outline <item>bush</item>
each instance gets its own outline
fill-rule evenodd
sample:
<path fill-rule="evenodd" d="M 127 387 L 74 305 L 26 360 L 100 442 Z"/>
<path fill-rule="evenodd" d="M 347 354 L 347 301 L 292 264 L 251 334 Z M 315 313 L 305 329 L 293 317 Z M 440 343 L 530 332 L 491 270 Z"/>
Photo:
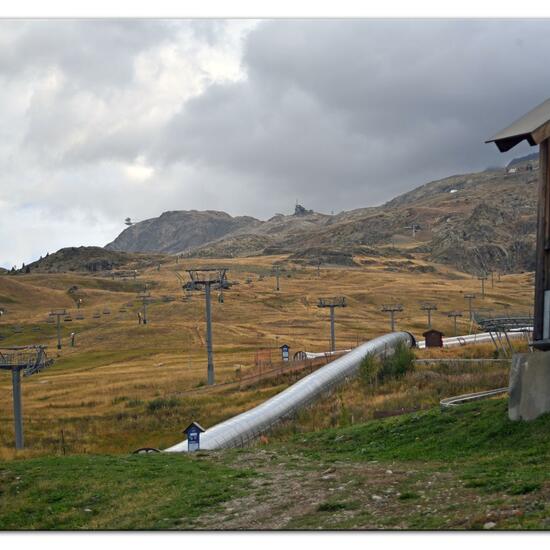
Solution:
<path fill-rule="evenodd" d="M 380 362 L 377 357 L 373 354 L 367 354 L 362 360 L 360 364 L 359 371 L 359 376 L 362 383 L 368 386 L 372 384 L 377 380 L 381 366 Z"/>
<path fill-rule="evenodd" d="M 386 378 L 393 379 L 397 379 L 414 370 L 414 353 L 411 348 L 400 342 L 396 347 L 393 354 L 384 358 L 382 361 L 382 367 L 379 373 L 383 376 L 379 379 L 382 381 Z"/>
<path fill-rule="evenodd" d="M 406 373 L 414 371 L 414 352 L 409 347 L 400 342 L 396 347 L 393 354 L 385 357 L 381 359 L 373 354 L 366 355 L 361 362 L 359 369 L 360 380 L 366 385 L 370 385 L 376 382 L 382 382 L 386 380 L 397 379 L 402 378 Z"/>
<path fill-rule="evenodd" d="M 128 400 L 128 397 L 126 396 L 117 396 L 113 398 L 111 402 L 112 405 L 115 405 Z"/>
<path fill-rule="evenodd" d="M 147 403 L 147 411 L 151 413 L 164 409 L 169 409 L 178 407 L 180 403 L 180 400 L 176 398 L 171 398 L 167 399 L 161 398 L 157 398 Z"/>

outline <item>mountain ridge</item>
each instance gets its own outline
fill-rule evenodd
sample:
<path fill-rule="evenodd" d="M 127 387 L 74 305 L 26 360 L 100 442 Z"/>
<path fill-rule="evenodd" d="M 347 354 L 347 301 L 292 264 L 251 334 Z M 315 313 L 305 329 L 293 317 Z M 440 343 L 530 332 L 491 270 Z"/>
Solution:
<path fill-rule="evenodd" d="M 321 214 L 297 205 L 293 215 L 276 214 L 265 222 L 246 215 L 234 217 L 219 211 L 171 211 L 131 226 L 105 248 L 112 250 L 179 254 L 189 257 L 232 257 L 283 254 L 290 254 L 301 261 L 312 263 L 317 258 L 340 258 L 349 265 L 349 255 L 362 247 L 397 247 L 405 253 L 414 251 L 433 261 L 449 264 L 470 272 L 499 271 L 510 272 L 534 269 L 534 256 L 536 221 L 536 189 L 538 160 L 529 155 L 521 159 L 515 159 L 512 170 L 506 167 L 465 174 L 459 174 L 428 182 L 388 201 L 381 206 L 360 208 L 333 215 Z"/>

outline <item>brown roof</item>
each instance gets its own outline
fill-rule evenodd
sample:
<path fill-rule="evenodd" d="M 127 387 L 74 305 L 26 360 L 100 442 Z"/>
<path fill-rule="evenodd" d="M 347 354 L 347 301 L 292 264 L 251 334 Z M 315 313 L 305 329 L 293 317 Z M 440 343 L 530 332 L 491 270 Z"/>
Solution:
<path fill-rule="evenodd" d="M 550 98 L 542 103 L 488 140 L 484 143 L 496 142 L 495 143 L 501 152 L 507 151 L 525 139 L 533 146 L 538 144 L 550 136 Z"/>

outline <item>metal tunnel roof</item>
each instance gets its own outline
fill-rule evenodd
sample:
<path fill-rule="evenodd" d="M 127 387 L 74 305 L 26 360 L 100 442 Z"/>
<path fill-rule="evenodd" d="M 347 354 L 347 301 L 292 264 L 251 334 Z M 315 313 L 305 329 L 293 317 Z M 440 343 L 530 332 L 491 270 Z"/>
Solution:
<path fill-rule="evenodd" d="M 526 139 L 531 146 L 536 145 L 550 137 L 550 99 L 548 99 L 536 107 L 488 140 L 485 143 L 495 142 L 501 153 L 509 150 L 522 141 Z"/>

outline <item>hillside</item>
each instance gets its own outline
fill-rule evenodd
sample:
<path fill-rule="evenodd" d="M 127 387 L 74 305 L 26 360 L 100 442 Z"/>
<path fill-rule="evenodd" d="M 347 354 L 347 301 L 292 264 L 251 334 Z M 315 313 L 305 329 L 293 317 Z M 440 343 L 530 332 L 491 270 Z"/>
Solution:
<path fill-rule="evenodd" d="M 248 216 L 240 217 L 233 217 L 224 212 L 210 211 L 199 212 L 195 210 L 189 211 L 172 211 L 163 213 L 160 217 L 139 222 L 127 228 L 112 242 L 104 247 L 109 250 L 132 252 L 154 252 L 179 253 L 231 234 L 246 227 L 251 228 L 260 224 L 259 220 Z"/>
<path fill-rule="evenodd" d="M 406 259 L 391 248 L 383 249 L 387 256 L 369 254 L 366 246 L 364 256 L 356 256 L 352 267 L 304 265 L 285 265 L 280 277 L 280 291 L 276 291 L 272 265 L 286 260 L 284 256 L 224 259 L 232 285 L 224 294 L 223 304 L 214 291 L 211 310 L 217 388 L 206 388 L 205 303 L 203 292 L 184 292 L 174 270 L 188 278 L 185 270 L 197 265 L 198 260 L 171 257 L 138 271 L 137 278 L 111 278 L 111 272 L 31 272 L 0 277 L 0 306 L 6 311 L 0 322 L 0 340 L 4 346 L 46 344 L 56 361 L 49 371 L 25 380 L 25 416 L 33 420 L 25 425 L 30 453 L 47 454 L 59 449 L 59 433 L 62 428 L 68 452 L 114 453 L 126 452 L 147 444 L 164 449 L 180 440 L 182 425 L 196 418 L 205 428 L 255 406 L 288 386 L 295 378 L 291 375 L 232 390 L 221 383 L 236 384 L 241 377 L 251 379 L 263 372 L 257 360 L 258 352 L 269 355 L 274 368 L 279 366 L 277 345 L 288 344 L 293 354 L 301 350 L 320 352 L 329 349 L 330 327 L 328 311 L 317 307 L 319 296 L 345 295 L 347 307 L 335 312 L 336 347 L 344 350 L 389 331 L 389 315 L 381 310 L 384 303 L 401 303 L 404 309 L 397 317 L 397 327 L 421 336 L 426 326 L 426 316 L 419 303 L 431 300 L 439 305 L 432 319 L 433 326 L 450 336 L 455 331 L 447 312 L 467 308 L 464 293 L 479 293 L 479 281 L 457 270 L 415 259 Z M 521 313 L 532 309 L 533 274 L 505 275 L 486 285 L 485 298 L 473 301 L 477 311 Z M 0 434 L 0 458 L 12 456 L 13 429 L 10 376 L 0 377 L 0 423 L 6 427 Z M 63 307 L 72 313 L 72 321 L 62 323 L 63 350 L 56 351 L 56 325 L 48 321 L 51 310 Z M 138 323 L 137 313 L 143 310 L 137 295 L 146 285 L 151 294 L 146 325 Z M 458 320 L 458 331 L 464 335 L 471 330 L 467 314 Z M 200 259 L 202 266 L 220 266 L 218 259 Z M 71 332 L 78 336 L 75 347 L 68 345 Z M 76 311 L 75 298 L 82 298 L 82 306 Z M 411 389 L 405 393 L 410 398 L 419 394 Z M 426 387 L 421 380 L 411 386 Z"/>
<path fill-rule="evenodd" d="M 283 444 L 214 453 L 199 452 L 189 456 L 150 455 L 146 456 L 60 456 L 0 463 L 0 493 L 18 497 L 0 500 L 0 529 L 360 529 L 548 529 L 548 492 L 550 477 L 546 465 L 550 455 L 549 414 L 529 423 L 507 421 L 505 399 L 468 405 L 442 413 L 438 409 L 309 434 L 302 434 Z"/>
<path fill-rule="evenodd" d="M 245 217 L 234 217 L 222 212 L 167 212 L 156 218 L 138 223 L 127 229 L 106 248 L 112 250 L 182 253 L 189 257 L 243 257 L 263 255 L 292 254 L 308 263 L 339 263 L 350 266 L 350 255 L 357 254 L 366 246 L 381 251 L 389 245 L 404 254 L 415 253 L 436 262 L 448 264 L 472 273 L 485 271 L 520 272 L 533 270 L 534 262 L 536 218 L 536 190 L 538 161 L 529 156 L 522 159 L 515 159 L 509 167 L 453 176 L 428 183 L 395 198 L 381 206 L 358 209 L 333 216 L 313 212 L 298 206 L 293 216 L 278 214 L 266 221 Z"/>
<path fill-rule="evenodd" d="M 152 264 L 156 259 L 157 263 L 162 257 L 161 255 L 145 256 L 110 250 L 99 247 L 89 246 L 67 247 L 39 259 L 23 267 L 19 272 L 28 273 L 94 272 L 109 271 L 122 267 L 142 268 Z"/>
<path fill-rule="evenodd" d="M 283 256 L 225 259 L 232 285 L 222 300 L 212 299 L 213 340 L 216 386 L 206 386 L 205 313 L 204 292 L 183 292 L 174 270 L 183 274 L 198 261 L 165 256 L 159 268 L 149 255 L 127 254 L 153 263 L 128 280 L 115 280 L 95 272 L 32 272 L 0 277 L 0 304 L 5 312 L 1 319 L 0 338 L 4 347 L 44 343 L 54 364 L 42 373 L 23 378 L 25 451 L 14 451 L 10 376 L 1 377 L 0 383 L 0 503 L 0 528 L 159 528 L 206 528 L 214 525 L 230 528 L 300 528 L 317 526 L 348 527 L 479 527 L 485 524 L 541 526 L 546 510 L 537 508 L 546 491 L 546 424 L 522 438 L 506 420 L 504 406 L 470 422 L 430 409 L 444 396 L 504 385 L 508 373 L 505 363 L 420 365 L 404 377 L 365 389 L 357 379 L 300 413 L 293 423 L 267 435 L 270 444 L 248 450 L 180 456 L 129 456 L 130 452 L 144 445 L 163 449 L 181 440 L 181 428 L 194 419 L 207 428 L 266 401 L 326 362 L 281 362 L 278 346 L 285 342 L 294 352 L 328 350 L 329 313 L 317 307 L 319 297 L 337 293 L 345 296 L 348 306 L 336 312 L 336 347 L 346 349 L 388 331 L 389 320 L 381 305 L 399 300 L 404 309 L 397 317 L 397 327 L 421 335 L 427 324 L 420 302 L 430 299 L 439 305 L 432 324 L 450 336 L 454 328 L 446 312 L 465 308 L 464 292 L 478 292 L 480 282 L 464 273 L 415 258 L 407 259 L 392 247 L 364 248 L 352 267 L 286 266 L 276 292 L 272 264 L 285 260 Z M 474 305 L 488 311 L 525 311 L 532 307 L 532 273 L 498 277 Z M 438 350 L 438 358 L 494 357 L 490 343 L 484 347 Z M 66 308 L 73 318 L 61 322 L 62 349 L 56 350 L 56 327 L 47 314 L 57 308 Z M 151 295 L 146 326 L 137 320 L 143 306 L 137 295 L 146 284 Z M 369 422 L 379 414 L 421 407 L 412 417 Z M 496 451 L 482 456 L 461 439 L 471 439 L 470 425 L 481 449 L 497 443 Z M 458 320 L 458 330 L 464 334 L 471 327 L 466 315 Z M 497 460 L 506 440 L 514 453 Z M 431 357 L 433 350 L 418 350 L 419 357 Z M 221 262 L 205 259 L 199 263 L 214 267 Z M 445 426 L 454 428 L 447 438 L 441 434 Z M 525 516 L 501 515 L 519 509 Z M 84 299 L 77 311 L 75 296 Z M 431 513 L 417 512 L 420 503 Z M 452 508 L 473 500 L 472 506 Z"/>

